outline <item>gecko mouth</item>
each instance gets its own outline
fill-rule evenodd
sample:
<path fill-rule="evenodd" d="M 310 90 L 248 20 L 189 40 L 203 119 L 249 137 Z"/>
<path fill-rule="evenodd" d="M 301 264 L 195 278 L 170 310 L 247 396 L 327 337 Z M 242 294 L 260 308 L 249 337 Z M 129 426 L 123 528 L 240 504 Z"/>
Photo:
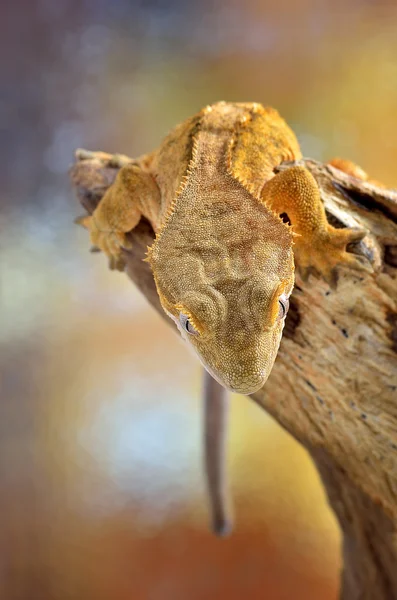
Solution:
<path fill-rule="evenodd" d="M 239 378 L 234 381 L 232 377 L 227 379 L 221 378 L 215 370 L 206 365 L 201 361 L 205 368 L 216 381 L 230 392 L 237 393 L 244 395 L 249 395 L 254 393 L 260 389 L 265 383 L 267 379 L 267 374 L 263 373 L 256 373 Z"/>
<path fill-rule="evenodd" d="M 251 381 L 246 383 L 240 383 L 233 385 L 234 384 L 229 384 L 222 382 L 218 380 L 220 384 L 224 387 L 230 391 L 234 393 L 238 393 L 244 395 L 250 395 L 262 388 L 266 381 L 266 379 L 260 380 L 255 383 Z"/>

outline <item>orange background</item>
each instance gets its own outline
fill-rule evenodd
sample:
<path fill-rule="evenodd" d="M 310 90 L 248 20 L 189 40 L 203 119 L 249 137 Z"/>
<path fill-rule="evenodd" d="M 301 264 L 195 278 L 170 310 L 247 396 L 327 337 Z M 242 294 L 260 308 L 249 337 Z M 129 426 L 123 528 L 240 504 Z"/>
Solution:
<path fill-rule="evenodd" d="M 89 254 L 86 233 L 71 222 L 81 212 L 70 190 L 66 173 L 76 146 L 137 155 L 152 149 L 173 125 L 216 100 L 256 101 L 275 106 L 297 132 L 304 154 L 321 160 L 337 155 L 355 160 L 375 178 L 397 187 L 397 3 L 336 0 L 210 2 L 99 0 L 26 0 L 1 5 L 0 29 L 5 67 L 2 76 L 0 202 L 1 397 L 0 410 L 0 598 L 7 600 L 91 600 L 280 599 L 329 600 L 337 598 L 340 535 L 312 464 L 303 449 L 246 397 L 233 396 L 229 456 L 237 529 L 228 540 L 215 540 L 208 531 L 206 501 L 201 466 L 200 369 L 195 359 L 122 274 L 108 272 L 103 256 Z"/>

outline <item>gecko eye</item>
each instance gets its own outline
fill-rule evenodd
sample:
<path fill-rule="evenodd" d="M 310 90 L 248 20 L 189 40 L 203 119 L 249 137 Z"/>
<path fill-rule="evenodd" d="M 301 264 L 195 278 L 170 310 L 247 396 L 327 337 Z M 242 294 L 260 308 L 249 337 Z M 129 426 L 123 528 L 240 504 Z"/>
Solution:
<path fill-rule="evenodd" d="M 183 329 L 191 335 L 198 335 L 198 332 L 193 326 L 186 315 L 182 313 L 180 313 L 179 318 L 180 323 Z"/>
<path fill-rule="evenodd" d="M 279 299 L 279 311 L 277 320 L 279 321 L 285 317 L 288 311 L 289 305 L 289 300 L 286 296 L 281 296 Z"/>

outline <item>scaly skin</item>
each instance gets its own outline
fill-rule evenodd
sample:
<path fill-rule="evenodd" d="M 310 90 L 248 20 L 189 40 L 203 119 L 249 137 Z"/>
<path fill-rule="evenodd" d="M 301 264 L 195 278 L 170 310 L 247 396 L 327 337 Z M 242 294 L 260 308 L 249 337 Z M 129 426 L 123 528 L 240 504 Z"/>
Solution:
<path fill-rule="evenodd" d="M 350 229 L 335 229 L 328 224 L 317 184 L 311 174 L 303 167 L 293 167 L 274 176 L 274 169 L 284 161 L 301 159 L 301 153 L 295 135 L 275 110 L 253 103 L 235 104 L 221 102 L 206 108 L 174 129 L 156 151 L 129 163 L 123 158 L 118 176 L 92 215 L 79 221 L 89 229 L 92 244 L 108 254 L 111 268 L 124 268 L 120 248 L 129 246 L 125 235 L 135 227 L 143 214 L 151 223 L 157 237 L 147 253 L 163 308 L 176 323 L 186 341 L 194 348 L 206 369 L 227 389 L 249 395 L 263 386 L 272 368 L 280 343 L 288 301 L 294 285 L 294 254 L 298 266 L 304 273 L 312 269 L 332 283 L 337 268 L 342 265 L 363 268 L 358 259 L 345 251 L 347 243 L 363 238 L 364 232 Z M 353 168 L 351 163 L 339 161 L 338 168 Z M 289 225 L 279 216 L 283 214 L 288 216 Z"/>

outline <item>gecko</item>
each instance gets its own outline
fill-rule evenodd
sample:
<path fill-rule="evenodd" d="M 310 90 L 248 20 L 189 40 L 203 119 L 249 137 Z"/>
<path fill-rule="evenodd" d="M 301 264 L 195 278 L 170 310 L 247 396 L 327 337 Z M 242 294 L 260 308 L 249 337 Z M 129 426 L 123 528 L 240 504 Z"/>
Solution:
<path fill-rule="evenodd" d="M 345 267 L 366 270 L 362 258 L 347 251 L 348 244 L 362 239 L 367 233 L 361 229 L 347 228 L 337 229 L 328 223 L 319 188 L 313 176 L 305 167 L 296 165 L 277 173 L 277 167 L 286 161 L 300 161 L 302 154 L 295 134 L 275 109 L 256 103 L 237 103 L 219 102 L 208 106 L 173 129 L 156 150 L 133 160 L 123 157 L 115 158 L 120 170 L 93 213 L 77 220 L 89 230 L 91 245 L 108 255 L 110 269 L 124 270 L 123 250 L 130 247 L 128 236 L 143 216 L 149 221 L 155 233 L 155 239 L 147 254 L 162 307 L 178 328 L 183 338 L 196 354 L 208 373 L 225 389 L 245 395 L 253 394 L 264 385 L 272 369 L 279 347 L 295 278 L 295 265 L 304 276 L 313 271 L 333 286 L 338 268 Z M 214 429 L 208 437 L 208 464 L 215 463 L 224 455 L 219 446 L 219 433 Z M 349 161 L 335 159 L 334 166 L 363 179 L 366 174 Z M 215 497 L 223 483 L 215 476 L 209 496 Z M 218 415 L 207 423 L 222 422 Z M 215 474 L 223 471 L 214 467 Z"/>

